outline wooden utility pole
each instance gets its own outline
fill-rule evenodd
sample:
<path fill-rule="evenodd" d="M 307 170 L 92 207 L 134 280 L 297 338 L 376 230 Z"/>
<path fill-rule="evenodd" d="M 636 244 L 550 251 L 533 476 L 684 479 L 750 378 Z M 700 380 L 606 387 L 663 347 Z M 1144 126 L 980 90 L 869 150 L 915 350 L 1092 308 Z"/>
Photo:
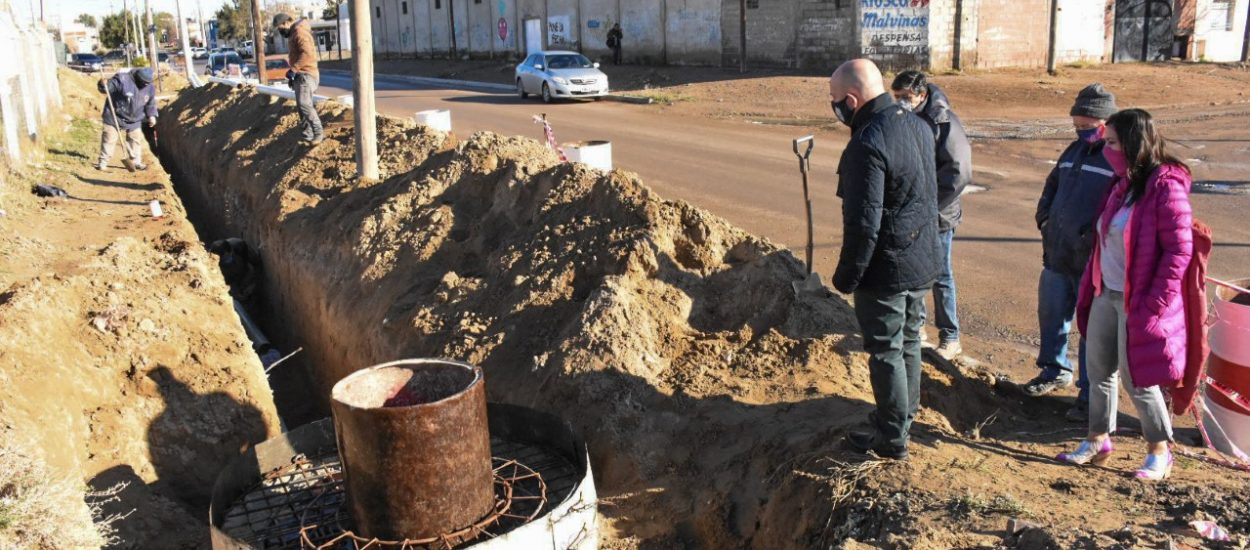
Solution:
<path fill-rule="evenodd" d="M 1047 58 L 1047 70 L 1050 75 L 1056 75 L 1057 28 L 1058 0 L 1050 0 L 1049 34 L 1049 38 Z"/>
<path fill-rule="evenodd" d="M 131 66 L 131 58 L 130 45 L 131 41 L 130 36 L 131 27 L 127 0 L 122 0 L 123 4 L 123 10 L 122 15 L 125 20 L 124 29 L 124 39 L 123 50 L 125 54 L 127 66 Z"/>
<path fill-rule="evenodd" d="M 746 0 L 739 0 L 740 8 L 740 54 L 739 65 L 740 73 L 745 73 L 745 66 L 747 51 L 747 33 L 746 24 L 747 20 L 746 15 Z"/>
<path fill-rule="evenodd" d="M 358 168 L 358 177 L 367 180 L 377 180 L 379 176 L 377 144 L 375 96 L 370 0 L 350 0 L 350 10 L 353 71 L 353 115 L 356 134 L 356 157 Z"/>
<path fill-rule="evenodd" d="M 253 29 L 253 45 L 252 52 L 256 65 L 260 84 L 267 84 L 268 82 L 266 75 L 264 59 L 264 34 L 262 25 L 260 0 L 251 0 L 251 5 Z"/>
<path fill-rule="evenodd" d="M 455 0 L 448 0 L 448 14 L 449 18 L 450 40 L 451 51 L 450 52 L 450 59 L 454 60 L 457 58 L 456 53 L 458 48 L 457 46 L 455 22 L 454 10 Z"/>

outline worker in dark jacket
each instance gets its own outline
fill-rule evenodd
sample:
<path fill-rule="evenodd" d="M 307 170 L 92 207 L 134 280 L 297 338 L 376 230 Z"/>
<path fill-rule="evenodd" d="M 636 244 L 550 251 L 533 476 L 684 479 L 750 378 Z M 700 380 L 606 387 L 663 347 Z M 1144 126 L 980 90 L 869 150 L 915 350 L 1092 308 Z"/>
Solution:
<path fill-rule="evenodd" d="M 942 267 L 938 216 L 934 134 L 924 121 L 900 107 L 886 90 L 879 69 L 869 60 L 859 59 L 843 63 L 830 79 L 830 95 L 835 116 L 851 128 L 852 136 L 839 162 L 838 196 L 842 199 L 843 231 L 842 249 L 832 282 L 839 291 L 854 294 L 854 307 L 869 358 L 870 378 L 876 404 L 867 430 L 848 433 L 847 445 L 862 452 L 872 451 L 885 458 L 907 458 L 908 433 L 919 404 L 921 377 L 921 355 L 919 333 L 923 319 L 923 299 Z"/>
<path fill-rule="evenodd" d="M 1067 345 L 1080 280 L 1089 258 L 1096 232 L 1094 225 L 1103 198 L 1114 179 L 1114 172 L 1102 154 L 1105 120 L 1117 111 L 1114 95 L 1095 82 L 1081 90 L 1070 112 L 1078 138 L 1064 150 L 1048 177 L 1037 207 L 1036 222 L 1043 239 L 1043 268 L 1039 282 L 1038 311 L 1041 344 L 1037 361 L 1041 373 L 1023 387 L 1026 394 L 1040 396 L 1071 384 L 1073 380 L 1072 367 L 1067 357 Z M 1085 343 L 1082 337 L 1079 350 L 1079 374 L 1081 389 L 1076 406 L 1068 415 L 1075 420 L 1081 420 L 1087 395 L 1085 372 Z"/>
<path fill-rule="evenodd" d="M 961 196 L 972 177 L 971 145 L 959 118 L 953 111 L 946 95 L 937 85 L 927 82 L 926 76 L 921 71 L 909 70 L 898 74 L 891 86 L 893 95 L 903 108 L 914 112 L 929 124 L 935 133 L 936 149 L 937 198 L 939 210 L 939 236 L 944 260 L 943 269 L 933 287 L 934 321 L 939 333 L 938 354 L 949 361 L 958 356 L 962 351 L 956 301 L 956 289 L 951 260 L 954 233 L 962 218 Z"/>
<path fill-rule="evenodd" d="M 117 141 L 122 141 L 125 155 L 123 162 L 130 170 L 145 170 L 146 166 L 141 161 L 142 143 L 143 139 L 141 126 L 145 120 L 149 126 L 155 127 L 157 114 L 152 70 L 148 67 L 127 72 L 120 72 L 108 79 L 100 79 L 97 86 L 100 92 L 107 95 L 103 108 L 102 117 L 103 126 L 100 152 L 96 166 L 97 170 L 106 171 Z"/>

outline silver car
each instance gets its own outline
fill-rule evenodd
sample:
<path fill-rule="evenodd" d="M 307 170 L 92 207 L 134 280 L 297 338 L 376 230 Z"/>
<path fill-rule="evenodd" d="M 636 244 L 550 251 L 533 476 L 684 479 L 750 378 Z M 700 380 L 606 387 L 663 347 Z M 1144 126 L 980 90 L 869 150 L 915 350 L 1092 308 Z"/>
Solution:
<path fill-rule="evenodd" d="M 579 53 L 570 51 L 545 51 L 529 55 L 515 70 L 516 89 L 519 96 L 524 99 L 531 93 L 540 95 L 547 104 L 558 98 L 590 98 L 597 99 L 608 94 L 609 87 L 607 75 L 598 69 L 599 65 Z"/>

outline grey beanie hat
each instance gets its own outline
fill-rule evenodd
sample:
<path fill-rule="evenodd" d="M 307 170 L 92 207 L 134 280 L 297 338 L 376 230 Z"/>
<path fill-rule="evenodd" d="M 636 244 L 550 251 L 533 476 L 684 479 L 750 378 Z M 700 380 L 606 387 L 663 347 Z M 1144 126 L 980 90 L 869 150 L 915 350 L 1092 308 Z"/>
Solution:
<path fill-rule="evenodd" d="M 272 24 L 273 27 L 277 27 L 288 21 L 292 20 L 291 16 L 285 13 L 278 13 L 273 17 Z"/>
<path fill-rule="evenodd" d="M 1105 120 L 1118 111 L 1115 101 L 1115 96 L 1104 88 L 1101 83 L 1094 83 L 1087 86 L 1080 91 L 1070 112 L 1070 116 L 1083 116 Z"/>

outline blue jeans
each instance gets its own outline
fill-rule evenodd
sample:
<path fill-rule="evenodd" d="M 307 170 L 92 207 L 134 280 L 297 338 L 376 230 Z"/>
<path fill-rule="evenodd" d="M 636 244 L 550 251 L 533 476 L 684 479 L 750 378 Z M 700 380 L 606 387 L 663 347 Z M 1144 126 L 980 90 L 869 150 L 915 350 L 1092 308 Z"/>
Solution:
<path fill-rule="evenodd" d="M 943 270 L 932 287 L 935 308 L 934 317 L 935 326 L 939 329 L 939 343 L 955 341 L 960 340 L 960 327 L 957 314 L 955 281 L 951 261 L 954 229 L 947 231 L 941 232 L 939 236 L 944 258 Z"/>
<path fill-rule="evenodd" d="M 1051 377 L 1059 375 L 1061 371 L 1072 372 L 1072 367 L 1067 355 L 1069 335 L 1075 312 L 1080 279 L 1063 274 L 1044 267 L 1040 277 L 1038 295 L 1038 314 L 1041 343 L 1037 363 L 1044 376 Z M 1086 345 L 1084 337 L 1081 337 L 1078 351 L 1079 367 L 1077 384 L 1079 388 L 1078 401 L 1088 403 L 1088 376 L 1086 370 Z"/>

